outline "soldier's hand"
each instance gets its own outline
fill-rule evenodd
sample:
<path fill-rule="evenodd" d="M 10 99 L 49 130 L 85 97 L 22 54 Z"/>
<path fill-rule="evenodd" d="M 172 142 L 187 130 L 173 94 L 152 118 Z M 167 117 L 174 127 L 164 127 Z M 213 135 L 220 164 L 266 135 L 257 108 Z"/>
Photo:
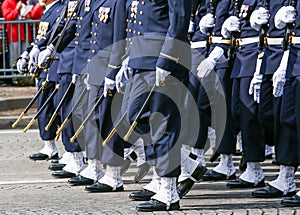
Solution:
<path fill-rule="evenodd" d="M 40 51 L 39 47 L 36 45 L 35 44 L 29 54 L 29 59 L 28 70 L 31 72 L 33 72 L 35 69 L 38 62 L 38 58 Z"/>
<path fill-rule="evenodd" d="M 230 17 L 226 19 L 222 26 L 221 33 L 223 37 L 228 38 L 231 36 L 231 32 L 235 32 L 240 30 L 240 22 L 238 17 L 234 16 L 230 16 Z"/>
<path fill-rule="evenodd" d="M 203 17 L 202 18 L 199 23 L 199 27 L 201 32 L 204 34 L 206 34 L 206 33 L 209 28 L 213 28 L 214 27 L 215 19 L 213 15 L 214 14 L 209 13 L 207 14 Z"/>
<path fill-rule="evenodd" d="M 29 54 L 26 50 L 25 53 L 24 51 L 17 62 L 17 69 L 19 73 L 23 74 L 27 72 L 28 72 L 27 67 L 27 63 L 29 59 Z"/>
<path fill-rule="evenodd" d="M 283 91 L 286 80 L 285 75 L 286 72 L 282 70 L 277 70 L 273 75 L 273 79 L 272 77 L 273 83 L 273 93 L 274 97 L 281 97 L 283 95 Z"/>
<path fill-rule="evenodd" d="M 121 68 L 117 74 L 115 79 L 116 83 L 116 86 L 117 92 L 121 93 L 123 92 L 122 89 L 124 87 L 126 78 L 125 79 L 124 70 L 125 72 L 124 68 L 121 67 Z"/>
<path fill-rule="evenodd" d="M 268 23 L 270 15 L 268 10 L 263 7 L 260 7 L 260 8 L 254 11 L 253 12 L 250 17 L 250 23 L 252 28 L 258 31 L 260 30 L 261 26 L 261 25 L 266 24 Z"/>
<path fill-rule="evenodd" d="M 156 86 L 164 86 L 165 84 L 165 80 L 167 76 L 171 74 L 171 72 L 165 70 L 158 67 L 156 67 Z"/>
<path fill-rule="evenodd" d="M 249 95 L 253 95 L 253 98 L 255 102 L 260 103 L 260 91 L 262 80 L 263 75 L 258 73 L 255 73 L 250 83 L 249 90 Z"/>
<path fill-rule="evenodd" d="M 286 72 L 288 63 L 289 55 L 289 50 L 285 51 L 282 57 L 280 64 L 278 68 L 274 73 L 272 78 L 273 82 L 273 93 L 274 97 L 279 97 L 283 95 L 283 91 L 286 80 Z"/>
<path fill-rule="evenodd" d="M 86 73 L 86 75 L 84 79 L 84 83 L 86 86 L 87 90 L 90 90 L 91 89 L 91 85 L 89 83 L 89 73 Z"/>
<path fill-rule="evenodd" d="M 286 25 L 287 23 L 291 23 L 295 21 L 296 17 L 296 11 L 294 7 L 290 6 L 282 6 L 277 12 L 274 18 L 274 21 L 276 28 L 281 29 L 283 29 Z"/>
<path fill-rule="evenodd" d="M 46 49 L 39 54 L 38 59 L 38 66 L 41 67 L 45 64 L 51 55 L 53 51 L 53 47 L 54 48 L 52 44 L 50 44 Z"/>
<path fill-rule="evenodd" d="M 72 77 L 72 81 L 70 81 L 74 84 L 76 84 L 79 77 L 79 75 L 77 74 L 73 74 Z"/>
<path fill-rule="evenodd" d="M 197 76 L 200 78 L 202 78 L 208 75 L 215 67 L 217 63 L 221 63 L 225 61 L 226 61 L 226 59 L 224 55 L 224 51 L 223 49 L 219 47 L 215 47 L 208 57 L 201 62 L 197 68 Z"/>
<path fill-rule="evenodd" d="M 116 82 L 115 81 L 111 79 L 106 77 L 105 80 L 104 84 L 104 88 L 103 93 L 104 97 L 107 97 L 109 89 L 110 90 L 114 90 L 116 85 Z"/>

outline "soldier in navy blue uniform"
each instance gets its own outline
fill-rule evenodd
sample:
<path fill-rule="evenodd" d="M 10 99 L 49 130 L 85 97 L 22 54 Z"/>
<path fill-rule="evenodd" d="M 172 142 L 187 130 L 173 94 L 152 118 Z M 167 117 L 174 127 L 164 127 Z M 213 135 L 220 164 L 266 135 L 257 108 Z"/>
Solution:
<path fill-rule="evenodd" d="M 113 0 L 115 1 L 101 0 L 94 5 L 95 9 L 92 16 L 92 24 L 89 57 L 89 62 L 87 66 L 87 71 L 89 75 L 88 81 L 88 85 L 97 92 L 98 91 L 99 96 L 105 96 L 105 97 L 96 112 L 96 117 L 102 140 L 105 139 L 113 127 L 112 118 L 112 99 L 120 100 L 117 103 L 121 104 L 122 98 L 121 94 L 116 94 L 115 83 L 115 77 L 121 66 L 122 58 L 125 52 L 126 22 L 126 0 Z M 95 192 L 122 191 L 123 189 L 123 183 L 120 172 L 121 165 L 123 164 L 123 156 L 124 144 L 122 139 L 117 135 L 115 135 L 106 146 L 102 148 L 99 154 L 102 163 L 106 165 L 106 171 L 103 177 L 99 178 L 97 182 L 85 188 L 86 191 Z M 95 100 L 95 96 L 90 99 L 91 103 Z M 96 144 L 101 144 L 101 141 Z"/>
<path fill-rule="evenodd" d="M 259 74 L 253 78 L 253 84 L 256 89 L 256 93 L 254 90 L 254 100 L 259 102 L 259 118 L 264 132 L 265 144 L 275 144 L 276 160 L 280 166 L 280 171 L 278 177 L 272 181 L 264 188 L 253 191 L 252 194 L 255 197 L 270 198 L 286 196 L 290 196 L 294 194 L 296 189 L 296 185 L 294 181 L 294 176 L 295 166 L 297 166 L 297 153 L 292 153 L 295 151 L 293 145 L 296 141 L 296 132 L 288 126 L 286 126 L 280 122 L 280 114 L 281 109 L 280 105 L 281 101 L 280 95 L 276 92 L 278 76 L 281 77 L 281 71 L 285 69 L 288 58 L 288 54 L 282 48 L 281 44 L 284 33 L 284 29 L 277 28 L 276 23 L 276 13 L 282 6 L 288 4 L 288 1 L 270 1 L 270 17 L 268 14 L 269 22 L 265 42 L 264 55 L 262 59 L 262 66 Z M 261 12 L 265 9 L 259 8 L 251 17 L 251 24 L 255 29 L 259 30 L 262 19 Z M 272 59 L 272 64 L 268 63 Z"/>
<path fill-rule="evenodd" d="M 218 146 L 217 152 L 221 155 L 221 162 L 214 169 L 209 171 L 203 176 L 203 180 L 216 180 L 235 179 L 235 169 L 232 160 L 232 155 L 236 150 L 236 131 L 234 122 L 231 113 L 231 97 L 232 81 L 230 77 L 231 70 L 227 56 L 230 40 L 222 37 L 221 32 L 221 27 L 224 22 L 229 16 L 229 11 L 232 6 L 232 1 L 222 0 L 217 2 L 215 15 L 209 13 L 202 18 L 199 24 L 201 32 L 205 34 L 212 29 L 211 32 L 210 42 L 211 44 L 205 59 L 200 64 L 197 69 L 198 71 L 198 77 L 202 79 L 200 87 L 200 91 L 198 99 L 198 104 L 201 114 L 209 120 L 211 121 L 211 126 L 215 128 L 216 136 L 216 146 Z"/>
<path fill-rule="evenodd" d="M 124 155 L 124 160 L 123 164 L 121 168 L 121 175 L 125 173 L 129 169 L 131 161 L 137 160 L 137 164 L 138 170 L 133 180 L 137 183 L 146 175 L 150 168 L 150 167 L 145 160 L 144 144 L 141 138 L 134 144 L 125 144 Z M 135 15 L 139 1 L 133 0 L 127 0 L 126 3 L 126 12 L 127 16 L 126 21 L 127 22 L 126 39 L 125 37 L 126 45 L 125 50 L 128 51 L 131 41 L 133 34 L 132 30 L 128 30 L 133 28 L 131 27 L 134 23 Z M 123 76 L 122 70 L 127 70 L 128 66 L 128 56 L 126 59 L 125 55 L 123 60 L 122 67 L 116 76 L 116 87 L 118 92 L 121 93 L 124 89 L 124 85 L 127 77 Z"/>
<path fill-rule="evenodd" d="M 180 152 L 181 144 L 176 143 L 180 130 L 180 116 L 177 105 L 182 103 L 185 96 L 178 86 L 178 81 L 187 84 L 188 78 L 188 70 L 190 63 L 189 49 L 187 33 L 191 8 L 191 2 L 182 0 L 176 1 L 176 5 L 171 1 L 159 1 L 141 0 L 138 5 L 133 25 L 127 31 L 132 32 L 134 36 L 129 38 L 131 43 L 129 49 L 129 61 L 128 66 L 134 75 L 130 81 L 126 82 L 125 95 L 122 103 L 129 103 L 121 111 L 127 113 L 127 121 L 130 126 L 135 119 L 151 89 L 156 85 L 156 92 L 153 93 L 149 102 L 146 106 L 137 122 L 134 133 L 129 140 L 133 144 L 138 137 L 142 136 L 144 141 L 145 147 L 146 159 L 149 164 L 153 165 L 155 170 L 154 175 L 156 175 L 158 183 L 155 192 L 151 192 L 152 199 L 144 203 L 137 206 L 137 210 L 142 211 L 171 210 L 179 209 L 179 197 L 176 190 L 176 179 L 180 172 Z M 163 123 L 160 115 L 152 115 L 148 124 L 148 120 L 151 114 L 157 112 L 163 114 L 166 118 Z M 173 102 L 167 97 L 168 96 L 173 97 Z M 175 105 L 174 100 L 177 101 Z M 151 136 L 149 132 L 151 129 Z"/>
<path fill-rule="evenodd" d="M 38 124 L 40 132 L 41 139 L 44 140 L 45 144 L 44 148 L 37 153 L 30 156 L 30 159 L 37 160 L 42 160 L 54 158 L 58 158 L 58 152 L 56 147 L 55 140 L 56 132 L 59 120 L 56 120 L 53 126 L 46 132 L 45 127 L 55 109 L 57 97 L 55 97 L 47 106 L 39 116 L 38 119 Z M 46 35 L 53 30 L 53 27 L 56 26 L 56 21 L 60 14 L 63 8 L 61 1 L 47 1 L 39 26 L 38 34 L 35 41 L 31 44 L 35 47 L 31 47 L 28 49 L 34 49 L 33 52 L 38 53 L 40 49 L 46 45 Z M 55 87 L 58 80 L 58 77 L 56 72 L 58 64 L 58 62 L 56 59 L 51 66 L 47 71 L 43 70 L 38 78 L 38 88 L 44 87 L 42 94 L 39 96 L 37 108 L 40 109 L 53 91 Z M 27 61 L 20 59 L 18 63 L 20 71 L 27 64 L 21 65 L 21 64 Z M 29 59 L 29 55 L 27 51 L 20 56 L 23 58 Z M 58 54 L 54 57 L 58 58 Z"/>
<path fill-rule="evenodd" d="M 260 163 L 264 161 L 265 157 L 265 145 L 263 135 L 263 131 L 258 120 L 258 105 L 248 93 L 249 86 L 256 69 L 260 72 L 260 63 L 257 63 L 257 60 L 259 52 L 258 46 L 259 38 L 258 32 L 251 27 L 250 22 L 250 16 L 255 9 L 259 6 L 258 1 L 244 0 L 240 5 L 236 6 L 232 12 L 233 16 L 230 16 L 224 23 L 222 27 L 222 34 L 225 38 L 229 38 L 233 35 L 235 36 L 238 47 L 231 75 L 233 80 L 232 103 L 232 112 L 235 122 L 241 130 L 244 160 L 247 164 L 246 171 L 237 179 L 226 184 L 230 188 L 243 188 L 260 187 L 264 186 L 264 175 Z M 268 13 L 266 13 L 264 17 L 268 17 Z M 252 139 L 255 135 L 256 139 Z"/>
<path fill-rule="evenodd" d="M 299 70 L 299 63 L 300 51 L 299 46 L 300 24 L 299 19 L 300 5 L 298 1 L 296 1 L 296 12 L 294 6 L 283 7 L 278 11 L 275 17 L 275 26 L 280 29 L 287 27 L 291 29 L 291 38 L 289 50 L 285 51 L 284 55 L 288 52 L 288 59 L 286 63 L 279 66 L 282 66 L 281 70 L 278 69 L 274 74 L 273 79 L 275 78 L 277 85 L 274 85 L 274 96 L 276 96 L 276 92 L 278 92 L 277 96 L 282 96 L 282 100 L 280 112 L 280 123 L 281 127 L 290 130 L 289 134 L 297 134 L 297 141 L 295 142 L 288 141 L 283 145 L 279 145 L 277 150 L 281 150 L 283 154 L 279 158 L 275 157 L 277 161 L 285 164 L 288 162 L 292 165 L 299 165 L 300 155 L 300 131 L 299 133 L 300 125 L 299 92 L 300 75 Z M 294 196 L 285 198 L 280 202 L 285 206 L 296 207 L 300 207 L 300 192 L 298 191 Z M 293 174 L 290 174 L 290 183 L 288 187 L 293 189 L 286 189 L 286 193 L 296 188 Z M 284 88 L 282 90 L 282 84 L 284 84 Z"/>
<path fill-rule="evenodd" d="M 199 130 L 198 135 L 193 133 L 189 134 L 188 130 L 194 132 L 189 125 L 188 127 L 187 136 L 185 144 L 190 145 L 190 148 L 183 144 L 182 149 L 181 174 L 178 179 L 178 186 L 177 188 L 179 195 L 181 198 L 189 192 L 195 182 L 200 180 L 206 171 L 206 165 L 204 157 L 204 147 L 207 141 L 208 130 L 210 123 L 203 115 L 201 111 L 199 111 Z M 208 5 L 206 0 L 202 0 L 198 1 L 192 1 L 197 3 L 196 11 L 192 11 L 192 19 L 190 23 L 189 32 L 191 40 L 192 56 L 192 63 L 191 72 L 189 73 L 189 77 L 188 88 L 195 102 L 197 102 L 199 95 L 199 90 L 201 82 L 197 76 L 197 67 L 201 61 L 205 59 L 206 53 L 206 35 L 201 32 L 199 28 L 199 23 L 202 17 L 206 14 Z M 195 120 L 195 116 L 188 111 L 187 112 L 188 118 L 186 120 L 190 122 Z M 191 138 L 193 135 L 196 139 Z M 190 106 L 192 104 L 186 104 Z M 193 117 L 192 119 L 188 117 Z"/>
<path fill-rule="evenodd" d="M 68 1 L 66 17 L 61 24 L 63 26 L 67 19 L 71 18 L 69 25 L 58 46 L 56 51 L 60 53 L 59 65 L 57 71 L 60 77 L 59 84 L 59 100 L 61 100 L 71 82 L 75 85 L 77 81 L 82 82 L 78 77 L 78 71 L 81 72 L 80 70 L 76 70 L 75 61 L 76 61 L 75 57 L 76 51 L 75 47 L 78 45 L 78 38 L 73 38 L 78 35 L 77 29 L 82 29 L 82 24 L 77 25 L 77 20 L 82 21 L 85 16 L 89 16 L 89 11 L 85 11 L 85 1 L 78 1 L 79 5 L 76 12 L 71 16 L 73 11 L 76 7 L 77 1 Z M 74 135 L 73 117 L 64 128 L 62 132 L 62 141 L 67 152 L 64 161 L 66 164 L 61 171 L 52 172 L 53 177 L 66 178 L 73 177 L 81 171 L 84 167 L 82 150 L 77 139 L 75 142 L 70 142 L 70 138 Z M 70 91 L 63 104 L 60 111 L 62 122 L 64 120 L 71 110 L 73 101 L 72 98 L 74 91 L 74 87 Z M 44 51 L 39 54 L 39 64 L 44 63 L 51 54 L 60 35 L 58 35 Z M 78 69 L 83 68 L 81 64 L 85 65 L 87 63 L 87 59 L 78 58 Z M 88 40 L 82 45 L 89 44 L 89 40 L 84 37 L 81 38 Z M 84 33 L 89 35 L 89 31 Z M 83 57 L 87 55 L 85 51 Z M 77 50 L 80 50 L 80 46 Z M 77 123 L 77 125 L 81 123 Z"/>

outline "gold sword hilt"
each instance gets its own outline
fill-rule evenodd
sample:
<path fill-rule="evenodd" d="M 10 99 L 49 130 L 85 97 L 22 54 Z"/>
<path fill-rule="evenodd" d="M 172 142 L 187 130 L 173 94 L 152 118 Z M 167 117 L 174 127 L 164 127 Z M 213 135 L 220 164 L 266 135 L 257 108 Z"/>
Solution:
<path fill-rule="evenodd" d="M 73 136 L 73 137 L 70 138 L 70 142 L 75 142 L 75 141 L 84 128 L 84 125 L 81 125 L 78 129 Z"/>
<path fill-rule="evenodd" d="M 106 139 L 102 142 L 102 146 L 105 147 L 111 139 L 113 136 L 117 131 L 116 127 L 115 129 L 114 127 L 113 129 L 109 134 Z"/>
<path fill-rule="evenodd" d="M 41 89 L 42 87 L 42 92 L 44 92 L 46 85 L 47 87 L 48 81 L 45 81 L 43 82 L 42 83 Z"/>
<path fill-rule="evenodd" d="M 63 130 L 69 120 L 70 119 L 66 118 L 56 133 L 56 139 L 55 137 L 56 141 L 60 138 L 59 137 Z"/>
<path fill-rule="evenodd" d="M 19 116 L 17 120 L 12 124 L 12 128 L 16 128 L 17 126 L 20 122 L 24 116 L 25 114 L 23 111 Z"/>
<path fill-rule="evenodd" d="M 49 130 L 52 125 L 58 114 L 55 112 L 54 112 L 49 122 L 45 128 L 46 131 L 50 131 Z"/>
<path fill-rule="evenodd" d="M 137 125 L 137 121 L 134 121 L 127 133 L 124 137 L 124 139 L 123 137 L 124 141 L 128 141 L 135 128 Z"/>
<path fill-rule="evenodd" d="M 36 120 L 34 117 L 23 130 L 24 133 L 26 133 L 30 128 L 36 121 Z"/>

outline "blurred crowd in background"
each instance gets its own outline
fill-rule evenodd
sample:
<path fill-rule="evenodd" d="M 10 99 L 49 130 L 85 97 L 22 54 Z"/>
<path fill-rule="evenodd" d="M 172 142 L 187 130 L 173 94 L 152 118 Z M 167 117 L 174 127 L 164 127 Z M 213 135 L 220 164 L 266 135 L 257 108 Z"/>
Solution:
<path fill-rule="evenodd" d="M 41 18 L 43 11 L 43 3 L 38 0 L 0 0 L 0 8 L 1 6 L 0 15 L 0 79 L 2 82 L 10 82 L 12 79 L 5 81 L 2 79 L 7 79 L 7 73 L 10 77 L 13 75 L 16 68 L 16 62 L 21 53 L 29 46 L 33 39 L 35 35 L 38 28 L 38 22 L 34 22 L 30 20 L 38 20 Z M 16 22 L 18 23 L 9 23 L 12 21 Z M 8 71 L 13 71 L 10 73 L 6 72 Z"/>

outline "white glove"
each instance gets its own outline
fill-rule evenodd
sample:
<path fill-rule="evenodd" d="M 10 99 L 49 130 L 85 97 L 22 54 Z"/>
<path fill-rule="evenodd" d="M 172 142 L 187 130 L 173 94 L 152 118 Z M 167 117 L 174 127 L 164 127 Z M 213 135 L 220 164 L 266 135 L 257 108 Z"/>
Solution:
<path fill-rule="evenodd" d="M 214 14 L 209 13 L 202 17 L 202 18 L 199 23 L 200 30 L 203 34 L 207 34 L 206 33 L 209 28 L 213 28 L 215 23 L 215 19 L 213 15 Z"/>
<path fill-rule="evenodd" d="M 195 31 L 195 23 L 194 22 L 190 20 L 188 31 L 188 33 L 194 33 Z"/>
<path fill-rule="evenodd" d="M 251 27 L 257 31 L 260 31 L 261 25 L 266 24 L 268 23 L 270 15 L 268 10 L 263 7 L 260 7 L 260 8 L 252 12 L 251 16 L 250 17 L 250 21 Z"/>
<path fill-rule="evenodd" d="M 17 69 L 19 73 L 24 74 L 22 73 L 26 72 L 26 66 L 28 65 L 26 65 L 29 59 L 29 54 L 26 50 L 25 53 L 24 51 L 20 57 L 20 58 L 17 62 Z"/>
<path fill-rule="evenodd" d="M 133 76 L 133 68 L 129 67 L 128 68 L 129 57 L 128 57 L 122 62 L 122 66 L 120 70 L 123 70 L 124 75 L 126 79 L 127 80 L 131 79 Z"/>
<path fill-rule="evenodd" d="M 86 86 L 87 90 L 90 90 L 91 89 L 91 85 L 89 83 L 89 73 L 87 73 L 85 78 L 84 79 L 84 83 Z"/>
<path fill-rule="evenodd" d="M 109 78 L 105 77 L 104 88 L 103 93 L 104 97 L 107 97 L 108 91 L 109 90 L 113 90 L 115 88 L 116 84 L 117 83 L 113 80 Z"/>
<path fill-rule="evenodd" d="M 260 75 L 260 70 L 262 62 L 262 61 L 261 57 L 260 59 L 257 59 L 256 68 L 256 70 L 252 79 L 250 83 L 248 94 L 249 92 L 249 95 L 253 95 L 253 98 L 255 102 L 260 103 L 260 91 L 262 80 L 263 75 L 261 73 Z"/>
<path fill-rule="evenodd" d="M 231 33 L 231 32 L 235 32 L 240 30 L 240 22 L 238 17 L 234 16 L 230 16 L 230 17 L 226 19 L 222 26 L 221 33 L 224 38 L 229 38 Z"/>
<path fill-rule="evenodd" d="M 291 23 L 295 21 L 296 17 L 296 11 L 294 7 L 290 6 L 282 6 L 277 12 L 274 18 L 275 27 L 279 29 L 283 29 L 286 25 L 287 23 Z"/>
<path fill-rule="evenodd" d="M 76 84 L 79 77 L 79 75 L 77 74 L 73 74 L 72 77 L 72 83 L 75 84 Z"/>
<path fill-rule="evenodd" d="M 200 79 L 201 78 L 205 77 L 208 73 L 212 71 L 218 62 L 219 63 L 224 62 L 226 59 L 224 55 L 224 50 L 221 48 L 217 46 L 218 47 L 215 47 L 208 57 L 201 62 L 197 68 L 197 75 Z"/>
<path fill-rule="evenodd" d="M 54 49 L 54 47 L 51 43 L 48 47 L 47 45 L 47 48 L 39 54 L 38 61 L 38 66 L 40 67 L 45 63 L 46 63 L 49 58 L 51 55 Z"/>
<path fill-rule="evenodd" d="M 34 71 L 35 67 L 36 69 L 36 65 L 38 62 L 38 58 L 40 51 L 39 47 L 36 45 L 35 44 L 29 54 L 29 59 L 28 70 L 30 71 Z"/>
<path fill-rule="evenodd" d="M 286 82 L 286 77 L 285 79 L 287 67 L 289 56 L 289 50 L 288 50 L 286 51 L 285 51 L 282 57 L 281 62 L 278 68 L 273 75 L 273 79 L 272 77 L 273 83 L 273 93 L 274 97 L 279 97 L 283 95 L 283 91 L 285 82 Z"/>
<path fill-rule="evenodd" d="M 125 84 L 122 82 L 122 78 L 124 74 L 124 72 L 123 65 L 120 70 L 118 72 L 115 79 L 116 83 L 116 88 L 118 93 L 121 93 L 122 91 L 121 89 L 123 88 Z"/>
<path fill-rule="evenodd" d="M 171 72 L 165 70 L 158 67 L 156 67 L 156 86 L 165 85 L 164 83 L 167 76 L 171 74 Z"/>

